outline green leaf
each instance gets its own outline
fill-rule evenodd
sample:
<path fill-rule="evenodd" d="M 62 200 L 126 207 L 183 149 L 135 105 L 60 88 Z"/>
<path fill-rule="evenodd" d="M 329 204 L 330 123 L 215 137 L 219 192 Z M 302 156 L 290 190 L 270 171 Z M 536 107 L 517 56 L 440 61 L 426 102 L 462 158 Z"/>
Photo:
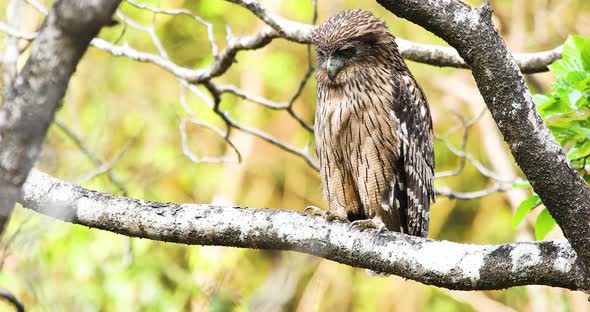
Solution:
<path fill-rule="evenodd" d="M 534 102 L 536 106 L 542 105 L 552 99 L 551 98 L 551 97 L 541 94 L 533 94 L 532 97 Z"/>
<path fill-rule="evenodd" d="M 558 114 L 566 112 L 569 108 L 568 103 L 562 101 L 558 98 L 549 98 L 548 100 L 538 105 L 538 109 L 540 114 L 545 119 Z"/>
<path fill-rule="evenodd" d="M 515 229 L 520 223 L 521 223 L 524 218 L 530 211 L 538 206 L 542 203 L 538 195 L 537 194 L 533 194 L 523 201 L 518 207 L 514 216 L 513 215 L 512 224 Z"/>
<path fill-rule="evenodd" d="M 585 70 L 590 71 L 590 43 L 587 42 L 589 41 L 586 41 L 580 51 L 581 61 Z"/>
<path fill-rule="evenodd" d="M 584 71 L 584 67 L 580 59 L 563 59 L 555 62 L 549 66 L 550 71 L 559 79 L 564 78 L 567 74 L 571 72 Z"/>
<path fill-rule="evenodd" d="M 563 45 L 562 58 L 549 66 L 550 70 L 556 77 L 556 81 L 551 84 L 552 91 L 542 95 L 535 95 L 533 99 L 538 110 L 554 136 L 561 145 L 567 148 L 568 157 L 572 160 L 577 159 L 575 162 L 576 166 L 584 165 L 586 161 L 582 158 L 590 154 L 590 38 L 585 38 L 581 36 L 570 36 Z M 543 209 L 537 218 L 535 225 L 535 235 L 537 239 L 543 239 L 556 224 L 547 210 Z M 530 211 L 542 203 L 537 195 L 532 195 L 520 204 L 513 218 L 512 223 L 514 227 L 518 226 Z M 590 182 L 590 175 L 584 175 L 585 181 Z M 590 163 L 590 159 L 586 160 Z"/>
<path fill-rule="evenodd" d="M 580 59 L 581 55 L 580 51 L 587 45 L 588 40 L 581 36 L 577 35 L 569 36 L 564 44 L 562 53 L 563 55 L 563 59 Z"/>
<path fill-rule="evenodd" d="M 545 207 L 538 216 L 535 225 L 535 236 L 536 240 L 540 240 L 544 239 L 547 234 L 556 226 L 556 222 L 551 215 Z"/>

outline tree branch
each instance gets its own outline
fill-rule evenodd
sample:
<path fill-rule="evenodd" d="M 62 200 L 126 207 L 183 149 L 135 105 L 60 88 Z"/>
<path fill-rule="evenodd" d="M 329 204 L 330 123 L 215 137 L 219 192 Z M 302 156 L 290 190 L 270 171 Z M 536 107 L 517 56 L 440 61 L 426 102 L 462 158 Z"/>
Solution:
<path fill-rule="evenodd" d="M 100 168 L 106 165 L 98 156 L 91 152 L 89 147 L 80 136 L 73 132 L 73 130 L 66 126 L 66 124 L 60 120 L 56 118 L 54 121 L 55 126 L 61 130 L 64 134 L 66 136 L 75 144 L 82 154 L 86 156 L 94 165 Z M 114 175 L 112 171 L 107 171 L 106 174 L 111 183 L 113 183 L 119 190 L 123 196 L 126 196 L 128 192 L 124 184 L 119 178 Z"/>
<path fill-rule="evenodd" d="M 396 41 L 399 47 L 401 55 L 406 59 L 416 62 L 442 67 L 469 68 L 469 65 L 464 61 L 456 50 L 450 47 L 439 46 L 412 42 L 398 37 Z M 548 71 L 548 65 L 561 58 L 562 45 L 550 50 L 528 53 L 515 53 L 514 56 L 519 67 L 522 73 L 530 74 Z"/>
<path fill-rule="evenodd" d="M 24 312 L 25 310 L 23 303 L 18 299 L 11 293 L 8 290 L 0 288 L 0 297 L 2 298 L 14 306 L 14 307 L 17 312 Z"/>
<path fill-rule="evenodd" d="M 469 67 L 454 48 L 417 43 L 398 38 L 397 42 L 402 57 L 412 61 L 438 66 L 443 66 L 461 68 L 467 68 Z M 284 38 L 291 41 L 302 43 L 310 43 L 310 35 L 313 30 L 313 26 L 303 23 L 291 21 L 271 13 L 256 1 L 242 0 L 227 0 L 249 10 L 255 15 L 280 34 Z M 533 53 L 524 53 L 516 54 L 517 63 L 520 67 L 523 73 L 534 73 L 543 72 L 548 70 L 547 66 L 556 60 L 561 58 L 561 46 L 551 50 Z M 451 17 L 453 14 L 444 13 Z"/>
<path fill-rule="evenodd" d="M 566 237 L 585 264 L 590 264 L 590 190 L 583 179 L 572 166 L 561 148 L 537 112 L 526 84 L 514 58 L 498 33 L 491 19 L 492 10 L 487 0 L 482 7 L 474 8 L 458 0 L 439 1 L 435 0 L 378 0 L 378 2 L 393 13 L 417 24 L 432 32 L 446 41 L 457 50 L 463 59 L 470 65 L 474 77 L 486 104 L 508 144 L 515 159 L 550 212 L 562 229 Z"/>
<path fill-rule="evenodd" d="M 20 189 L 39 153 L 48 127 L 53 118 L 59 102 L 66 90 L 69 80 L 92 38 L 96 36 L 102 26 L 111 23 L 111 15 L 119 4 L 117 0 L 98 0 L 81 2 L 68 0 L 62 0 L 55 3 L 34 41 L 30 57 L 22 70 L 13 81 L 0 114 L 0 234 L 3 230 L 5 225 L 11 214 Z"/>
<path fill-rule="evenodd" d="M 517 243 L 498 245 L 472 245 L 427 239 L 390 232 L 379 234 L 374 230 L 358 231 L 341 222 L 327 222 L 322 218 L 291 211 L 276 209 L 261 209 L 192 204 L 160 203 L 117 196 L 85 189 L 57 179 L 33 169 L 23 188 L 22 205 L 38 212 L 73 223 L 131 236 L 169 242 L 198 245 L 214 245 L 264 249 L 293 250 L 318 256 L 345 264 L 400 276 L 427 284 L 453 289 L 472 290 L 497 289 L 526 284 L 536 284 L 563 287 L 571 289 L 587 289 L 581 269 L 576 260 L 575 254 L 566 241 L 552 241 Z"/>
<path fill-rule="evenodd" d="M 130 3 L 135 6 L 157 13 L 177 15 L 185 14 L 192 17 L 207 27 L 209 36 L 209 40 L 213 48 L 214 60 L 207 68 L 196 70 L 182 67 L 166 59 L 154 54 L 138 51 L 126 45 L 119 46 L 98 38 L 92 41 L 92 45 L 116 56 L 125 56 L 135 60 L 154 64 L 170 72 L 180 78 L 196 83 L 221 75 L 229 68 L 238 51 L 256 49 L 266 45 L 276 38 L 284 38 L 290 41 L 309 44 L 310 40 L 309 36 L 313 30 L 313 25 L 288 20 L 271 14 L 267 17 L 264 13 L 269 14 L 265 9 L 261 12 L 256 10 L 260 5 L 253 8 L 242 1 L 230 1 L 255 11 L 258 17 L 262 16 L 265 22 L 270 21 L 271 25 L 264 28 L 257 34 L 249 37 L 239 37 L 229 42 L 228 47 L 218 56 L 217 47 L 211 39 L 211 24 L 204 21 L 197 16 L 185 10 L 158 10 L 142 4 Z M 404 58 L 412 61 L 441 67 L 470 68 L 453 47 L 440 46 L 413 42 L 400 38 L 396 39 L 399 49 Z M 548 65 L 561 58 L 562 45 L 550 50 L 527 53 L 515 53 L 514 57 L 523 74 L 530 74 L 548 71 Z M 0 21 L 0 31 L 21 39 L 31 40 L 37 35 L 16 31 Z"/>
<path fill-rule="evenodd" d="M 206 68 L 194 70 L 182 67 L 168 60 L 151 53 L 138 51 L 126 45 L 116 45 L 99 38 L 93 40 L 92 45 L 116 56 L 124 56 L 142 62 L 152 63 L 170 72 L 178 77 L 194 83 L 198 83 L 223 74 L 229 67 L 235 58 L 237 51 L 257 49 L 265 46 L 270 43 L 273 39 L 280 38 L 280 34 L 269 27 L 265 27 L 258 34 L 247 37 L 237 37 L 230 41 L 228 47 L 222 51 L 219 58 L 215 60 Z M 396 39 L 402 56 L 406 59 L 420 63 L 442 67 L 469 68 L 454 48 L 412 42 L 401 38 Z M 517 62 L 523 73 L 527 74 L 543 72 L 548 70 L 547 66 L 561 58 L 562 45 L 551 50 L 531 53 L 519 53 L 515 54 Z M 309 25 L 301 23 L 306 34 L 304 38 L 294 37 L 284 37 L 289 40 L 306 43 L 310 43 L 309 35 L 313 29 L 307 30 Z M 30 37 L 30 34 L 22 34 L 24 38 Z"/>

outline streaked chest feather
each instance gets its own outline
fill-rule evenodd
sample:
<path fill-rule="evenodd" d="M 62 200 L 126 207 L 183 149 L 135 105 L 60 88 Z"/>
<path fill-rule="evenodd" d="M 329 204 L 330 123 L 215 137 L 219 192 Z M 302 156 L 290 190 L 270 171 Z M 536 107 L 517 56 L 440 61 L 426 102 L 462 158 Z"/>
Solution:
<path fill-rule="evenodd" d="M 395 116 L 391 115 L 392 107 L 392 88 L 386 84 L 381 85 L 357 83 L 347 83 L 338 88 L 323 86 L 318 93 L 318 105 L 316 113 L 316 135 L 319 139 L 328 138 L 335 142 L 340 142 L 344 144 L 359 143 L 385 131 L 391 131 L 395 125 Z"/>

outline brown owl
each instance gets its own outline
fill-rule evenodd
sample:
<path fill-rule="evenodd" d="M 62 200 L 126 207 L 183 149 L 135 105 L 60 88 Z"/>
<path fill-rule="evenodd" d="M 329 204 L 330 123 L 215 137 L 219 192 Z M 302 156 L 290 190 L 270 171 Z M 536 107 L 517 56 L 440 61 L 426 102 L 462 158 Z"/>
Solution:
<path fill-rule="evenodd" d="M 330 208 L 325 218 L 353 221 L 353 225 L 363 228 L 370 227 L 395 231 L 425 237 L 428 231 L 430 202 L 436 200 L 433 187 L 434 161 L 432 123 L 429 106 L 423 91 L 408 69 L 398 50 L 394 35 L 390 33 L 384 21 L 367 11 L 357 9 L 340 12 L 316 28 L 311 36 L 318 58 L 316 77 L 317 81 L 317 107 L 315 117 L 315 144 L 325 196 Z"/>

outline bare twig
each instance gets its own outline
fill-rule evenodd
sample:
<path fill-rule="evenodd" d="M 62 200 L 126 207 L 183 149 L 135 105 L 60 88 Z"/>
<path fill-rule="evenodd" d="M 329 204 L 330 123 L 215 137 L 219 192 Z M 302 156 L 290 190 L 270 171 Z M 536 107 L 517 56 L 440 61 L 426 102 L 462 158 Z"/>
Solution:
<path fill-rule="evenodd" d="M 214 110 L 226 123 L 232 127 L 260 138 L 286 151 L 296 155 L 302 158 L 313 168 L 317 170 L 319 168 L 315 160 L 312 159 L 310 153 L 308 145 L 301 150 L 283 142 L 267 133 L 255 128 L 249 127 L 238 122 L 234 119 L 226 112 L 224 112 L 219 109 L 219 105 L 221 100 L 221 91 L 214 83 L 208 82 L 204 84 L 214 100 Z"/>
<path fill-rule="evenodd" d="M 0 258 L 0 267 L 1 269 L 4 265 L 5 261 L 7 257 L 9 248 L 11 245 L 15 240 L 22 232 L 28 222 L 30 222 L 31 218 L 29 217 L 23 221 L 19 223 L 19 224 L 12 234 L 8 238 L 4 238 L 4 243 L 2 247 L 2 252 Z"/>
<path fill-rule="evenodd" d="M 194 114 L 186 102 L 186 88 L 209 103 L 210 108 L 214 104 L 209 102 L 209 98 L 193 85 L 189 85 L 186 81 L 181 81 L 181 89 L 180 102 L 182 107 L 189 116 L 189 118 L 183 118 L 179 124 L 179 128 L 181 136 L 181 141 L 183 154 L 196 163 L 230 163 L 235 162 L 239 163 L 241 161 L 242 157 L 240 152 L 229 138 L 231 126 L 226 123 L 226 128 L 225 132 L 209 124 L 196 120 Z M 186 123 L 189 122 L 200 127 L 201 127 L 211 130 L 225 141 L 232 150 L 236 153 L 237 159 L 233 159 L 226 157 L 198 157 L 192 152 L 188 144 L 188 136 L 186 132 Z"/>
<path fill-rule="evenodd" d="M 12 84 L 12 82 L 17 72 L 17 62 L 20 53 L 18 43 L 18 36 L 13 36 L 8 33 L 8 39 L 7 37 L 1 65 L 2 80 L 4 88 L 2 88 L 0 96 L 0 103 L 3 103 L 8 90 L 3 90 Z M 23 13 L 22 2 L 14 0 L 10 0 L 7 6 L 6 15 L 9 24 L 17 30 L 18 30 L 21 23 Z M 11 28 L 0 22 L 0 31 Z M 14 35 L 19 35 L 18 33 Z"/>
<path fill-rule="evenodd" d="M 280 34 L 283 37 L 295 42 L 302 43 L 309 43 L 310 39 L 309 39 L 314 26 L 303 23 L 288 20 L 280 16 L 274 14 L 270 12 L 257 1 L 247 0 L 228 0 L 228 1 L 239 5 L 249 10 Z"/>
<path fill-rule="evenodd" d="M 470 192 L 461 192 L 453 191 L 447 187 L 436 188 L 436 194 L 440 196 L 444 196 L 450 199 L 457 199 L 468 200 L 475 199 L 483 197 L 499 192 L 504 192 L 512 189 L 511 185 L 506 185 L 496 182 L 490 187 L 486 189 Z"/>
<path fill-rule="evenodd" d="M 59 119 L 55 119 L 54 123 L 78 148 L 94 165 L 102 168 L 105 164 L 99 157 L 94 154 L 86 144 L 83 139 L 79 136 L 72 130 L 68 127 Z M 128 192 L 123 182 L 111 171 L 107 170 L 105 173 L 110 181 L 117 187 L 123 196 L 127 196 Z"/>
<path fill-rule="evenodd" d="M 108 162 L 102 164 L 94 170 L 88 173 L 84 176 L 77 179 L 76 182 L 78 184 L 82 184 L 96 177 L 106 173 L 110 173 L 116 164 L 120 162 L 120 161 L 126 153 L 137 141 L 140 135 L 140 131 L 132 137 L 112 160 Z M 123 192 L 126 193 L 126 191 L 122 189 Z"/>
<path fill-rule="evenodd" d="M 155 8 L 145 4 L 138 3 L 134 1 L 130 0 L 126 0 L 124 1 L 139 9 L 146 10 L 155 13 L 159 14 L 172 15 L 182 15 L 187 16 L 191 18 L 201 24 L 207 28 L 207 32 L 208 38 L 211 48 L 214 59 L 218 59 L 219 50 L 215 40 L 213 24 L 209 22 L 188 10 L 182 9 L 161 9 Z"/>
<path fill-rule="evenodd" d="M 484 176 L 491 179 L 501 182 L 505 183 L 509 183 L 518 182 L 513 178 L 508 178 L 499 176 L 490 169 L 485 166 L 472 155 L 462 150 L 457 149 L 445 139 L 439 138 L 441 137 L 436 137 L 437 140 L 444 142 L 447 149 L 457 156 L 468 161 Z M 437 177 L 449 176 L 445 172 L 438 174 L 437 172 Z"/>
<path fill-rule="evenodd" d="M 0 297 L 4 299 L 10 303 L 14 306 L 16 311 L 19 312 L 24 312 L 25 310 L 23 303 L 7 290 L 6 289 L 0 288 Z"/>
<path fill-rule="evenodd" d="M 464 117 L 460 114 L 455 112 L 453 113 L 461 120 L 461 124 L 457 125 L 446 132 L 443 136 L 439 136 L 435 134 L 435 139 L 442 141 L 448 147 L 452 147 L 451 143 L 446 139 L 449 135 L 459 130 L 459 129 L 463 129 L 463 132 L 460 150 L 465 154 L 465 150 L 467 146 L 467 142 L 470 128 L 474 126 L 481 118 L 484 114 L 486 110 L 482 110 L 476 117 L 469 121 L 466 121 Z M 462 157 L 462 155 L 457 155 L 457 153 L 453 153 L 460 158 L 460 164 L 456 169 L 442 172 L 435 172 L 435 178 L 440 178 L 444 177 L 455 176 L 462 172 L 464 168 L 467 161 L 467 157 Z"/>
<path fill-rule="evenodd" d="M 484 165 L 472 155 L 466 151 L 467 141 L 469 130 L 472 127 L 481 119 L 485 110 L 482 110 L 477 116 L 467 122 L 464 117 L 459 114 L 455 114 L 461 119 L 461 124 L 448 130 L 445 135 L 441 136 L 435 135 L 435 139 L 443 142 L 448 150 L 460 159 L 460 163 L 458 167 L 452 170 L 436 172 L 435 179 L 459 175 L 463 170 L 467 162 L 471 164 L 485 177 L 494 182 L 493 185 L 485 189 L 465 193 L 454 191 L 447 187 L 441 187 L 436 189 L 436 194 L 440 196 L 445 196 L 451 199 L 461 199 L 466 200 L 480 198 L 499 192 L 505 192 L 511 190 L 513 183 L 523 181 L 519 178 L 508 178 L 500 176 Z M 461 145 L 459 149 L 453 146 L 446 138 L 452 133 L 456 132 L 459 129 L 463 129 Z"/>
<path fill-rule="evenodd" d="M 26 0 L 24 1 L 40 13 L 44 15 L 46 15 L 48 14 L 48 10 L 47 9 L 37 2 L 33 0 Z"/>
<path fill-rule="evenodd" d="M 37 35 L 37 33 L 28 33 L 17 30 L 12 28 L 8 25 L 0 21 L 0 32 L 4 33 L 12 37 L 19 39 L 29 40 L 33 40 Z"/>

